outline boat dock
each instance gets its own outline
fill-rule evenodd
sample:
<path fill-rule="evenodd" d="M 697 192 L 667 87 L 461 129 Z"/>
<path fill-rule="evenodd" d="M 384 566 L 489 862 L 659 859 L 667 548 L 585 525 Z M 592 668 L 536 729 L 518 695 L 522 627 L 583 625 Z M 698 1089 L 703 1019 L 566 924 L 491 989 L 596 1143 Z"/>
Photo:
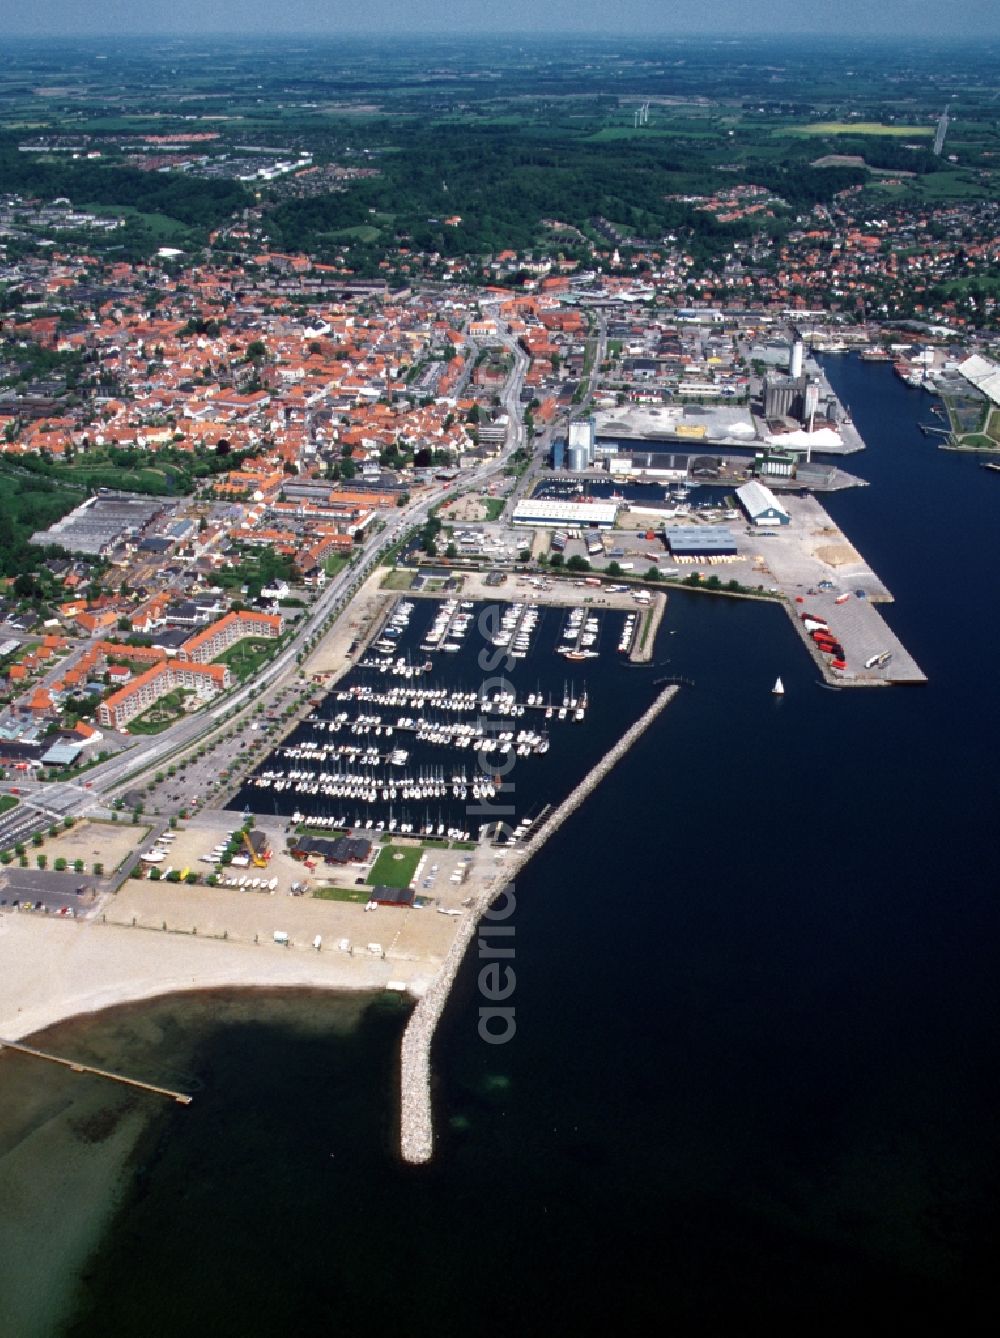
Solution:
<path fill-rule="evenodd" d="M 600 628 L 600 620 L 597 613 L 582 606 L 577 606 L 570 609 L 562 629 L 561 643 L 557 648 L 556 653 L 572 661 L 582 661 L 599 656 L 599 649 L 592 649 L 595 645 L 599 646 Z"/>
<path fill-rule="evenodd" d="M 6 1049 L 62 1066 L 74 1072 L 90 1074 L 134 1088 L 169 1098 L 181 1104 L 190 1104 L 193 1099 L 190 1095 L 77 1061 L 58 1056 L 25 1044 L 0 1038 L 0 1051 Z"/>
<path fill-rule="evenodd" d="M 401 1047 L 401 1101 L 400 1150 L 403 1161 L 417 1165 L 429 1162 L 433 1154 L 433 1111 L 431 1093 L 431 1050 L 434 1033 L 466 952 L 490 906 L 504 893 L 511 880 L 591 793 L 651 725 L 680 689 L 672 684 L 660 692 L 648 708 L 557 808 L 544 819 L 526 842 L 506 854 L 498 870 L 472 904 L 436 976 L 418 1002 L 405 1029 Z"/>

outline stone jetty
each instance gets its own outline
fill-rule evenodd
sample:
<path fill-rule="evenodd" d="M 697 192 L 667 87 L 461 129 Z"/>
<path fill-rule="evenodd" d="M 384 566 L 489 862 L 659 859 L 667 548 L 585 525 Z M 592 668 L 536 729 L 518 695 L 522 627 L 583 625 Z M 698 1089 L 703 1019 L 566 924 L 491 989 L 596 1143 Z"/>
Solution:
<path fill-rule="evenodd" d="M 418 1002 L 404 1031 L 401 1050 L 401 1107 L 400 1146 L 402 1160 L 412 1164 L 426 1163 L 433 1155 L 433 1116 L 431 1092 L 431 1050 L 434 1033 L 467 949 L 476 934 L 482 917 L 518 872 L 595 789 L 680 690 L 675 684 L 664 688 L 646 710 L 523 845 L 505 850 L 501 865 L 485 887 L 476 896 L 436 976 Z"/>
<path fill-rule="evenodd" d="M 651 661 L 659 627 L 667 607 L 667 597 L 663 592 L 656 592 L 650 607 L 641 614 L 629 658 L 631 662 L 636 664 L 647 663 Z"/>

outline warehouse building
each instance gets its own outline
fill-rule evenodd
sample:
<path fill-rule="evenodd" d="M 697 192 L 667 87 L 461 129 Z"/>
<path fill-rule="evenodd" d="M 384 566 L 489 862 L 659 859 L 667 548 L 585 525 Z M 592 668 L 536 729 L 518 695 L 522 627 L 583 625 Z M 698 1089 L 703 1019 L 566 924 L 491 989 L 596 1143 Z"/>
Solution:
<path fill-rule="evenodd" d="M 972 355 L 961 362 L 958 367 L 959 373 L 972 385 L 981 391 L 995 405 L 1000 405 L 1000 365 L 978 355 Z"/>
<path fill-rule="evenodd" d="M 538 527 L 550 526 L 559 528 L 596 526 L 602 528 L 613 528 L 619 504 L 609 501 L 586 501 L 572 502 L 555 499 L 528 499 L 516 504 L 513 515 L 513 524 Z"/>
<path fill-rule="evenodd" d="M 757 526 L 786 525 L 790 523 L 790 515 L 768 488 L 753 479 L 737 489 L 736 497 L 751 523 Z"/>
<path fill-rule="evenodd" d="M 672 557 L 678 561 L 736 557 L 737 553 L 736 540 L 732 532 L 726 525 L 664 526 L 663 539 Z"/>

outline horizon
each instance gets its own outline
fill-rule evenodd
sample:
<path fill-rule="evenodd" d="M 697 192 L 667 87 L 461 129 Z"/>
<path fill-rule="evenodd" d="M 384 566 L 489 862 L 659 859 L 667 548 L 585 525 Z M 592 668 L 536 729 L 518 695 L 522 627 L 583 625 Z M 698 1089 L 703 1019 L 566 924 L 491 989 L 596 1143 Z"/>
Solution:
<path fill-rule="evenodd" d="M 707 15 L 670 0 L 653 15 L 637 0 L 622 0 L 611 16 L 598 0 L 551 0 L 542 13 L 528 0 L 510 0 L 502 7 L 489 0 L 460 0 L 446 7 L 437 0 L 375 0 L 365 9 L 370 21 L 359 24 L 354 8 L 334 0 L 285 0 L 285 21 L 276 25 L 273 6 L 265 0 L 218 0 L 208 9 L 192 0 L 175 0 L 168 13 L 150 0 L 51 0 L 47 7 L 7 18 L 6 39 L 165 38 L 185 40 L 343 37 L 398 40 L 420 38 L 552 38 L 616 40 L 699 39 L 730 42 L 800 38 L 928 40 L 943 45 L 1000 38 L 1000 8 L 991 0 L 956 0 L 947 13 L 947 34 L 941 32 L 942 11 L 939 0 L 883 0 L 874 12 L 869 0 L 843 0 L 834 12 L 805 10 L 799 0 L 761 0 L 750 12 L 741 0 L 718 0 Z"/>

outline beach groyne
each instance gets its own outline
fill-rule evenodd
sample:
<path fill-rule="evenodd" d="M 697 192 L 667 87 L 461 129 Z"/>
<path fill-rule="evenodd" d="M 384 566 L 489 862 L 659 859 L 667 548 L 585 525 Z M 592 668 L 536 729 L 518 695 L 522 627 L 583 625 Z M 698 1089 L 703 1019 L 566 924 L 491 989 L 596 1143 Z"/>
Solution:
<path fill-rule="evenodd" d="M 180 1104 L 190 1104 L 192 1098 L 188 1094 L 85 1063 L 60 1056 L 24 1044 L 0 1037 L 0 1052 L 5 1049 L 52 1063 L 69 1069 L 74 1072 L 97 1076 L 135 1089 L 169 1098 Z"/>
<path fill-rule="evenodd" d="M 433 1117 L 431 1083 L 431 1051 L 434 1034 L 467 949 L 476 934 L 482 918 L 519 871 L 598 786 L 671 701 L 679 690 L 676 684 L 664 688 L 645 711 L 537 829 L 524 845 L 507 849 L 501 866 L 475 897 L 436 976 L 418 1002 L 406 1026 L 401 1044 L 400 1150 L 403 1161 L 413 1164 L 427 1163 L 433 1155 Z"/>

